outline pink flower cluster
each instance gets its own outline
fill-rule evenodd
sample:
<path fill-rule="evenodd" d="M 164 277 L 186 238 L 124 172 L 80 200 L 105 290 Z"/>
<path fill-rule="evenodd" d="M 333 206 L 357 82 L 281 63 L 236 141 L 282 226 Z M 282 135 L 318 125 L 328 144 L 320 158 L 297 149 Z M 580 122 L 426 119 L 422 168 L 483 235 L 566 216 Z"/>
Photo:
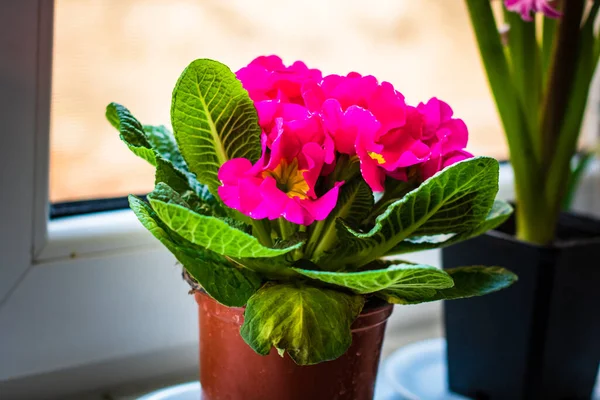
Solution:
<path fill-rule="evenodd" d="M 471 157 L 464 149 L 467 145 L 468 131 L 463 121 L 452 117 L 452 109 L 445 103 L 435 98 L 414 107 L 406 104 L 404 98 L 390 83 L 377 81 L 373 76 L 363 76 L 354 72 L 344 76 L 333 75 L 323 76 L 319 70 L 310 69 L 299 60 L 287 68 L 277 56 L 258 57 L 236 74 L 254 102 L 262 131 L 263 155 L 254 165 L 247 159 L 234 159 L 225 163 L 218 172 L 222 184 L 218 192 L 225 204 L 254 219 L 274 219 L 282 217 L 296 224 L 309 225 L 315 221 L 325 219 L 335 207 L 342 181 L 323 184 L 323 179 L 332 173 L 341 154 L 359 161 L 361 174 L 373 191 L 383 192 L 386 177 L 404 181 L 415 176 L 425 180 L 452 163 Z"/>
<path fill-rule="evenodd" d="M 533 21 L 531 14 L 540 12 L 550 18 L 558 18 L 562 15 L 549 4 L 551 0 L 504 0 L 504 4 L 507 10 L 521 14 L 522 19 L 526 21 Z"/>

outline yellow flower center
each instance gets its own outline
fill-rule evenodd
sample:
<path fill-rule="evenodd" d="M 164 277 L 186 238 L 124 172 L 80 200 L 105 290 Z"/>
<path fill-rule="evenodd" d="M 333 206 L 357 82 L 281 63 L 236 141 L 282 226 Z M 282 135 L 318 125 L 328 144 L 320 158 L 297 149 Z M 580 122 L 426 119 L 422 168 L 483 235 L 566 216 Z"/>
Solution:
<path fill-rule="evenodd" d="M 301 199 L 306 199 L 309 188 L 308 184 L 305 180 L 303 174 L 306 171 L 298 169 L 298 160 L 294 159 L 290 164 L 284 159 L 282 159 L 278 166 L 272 171 L 263 171 L 263 177 L 271 176 L 276 180 L 278 188 L 282 191 L 287 194 L 288 197 L 293 198 L 297 197 Z"/>
<path fill-rule="evenodd" d="M 368 152 L 368 155 L 373 159 L 377 161 L 379 165 L 383 164 L 386 162 L 383 156 L 380 154 L 373 152 Z"/>

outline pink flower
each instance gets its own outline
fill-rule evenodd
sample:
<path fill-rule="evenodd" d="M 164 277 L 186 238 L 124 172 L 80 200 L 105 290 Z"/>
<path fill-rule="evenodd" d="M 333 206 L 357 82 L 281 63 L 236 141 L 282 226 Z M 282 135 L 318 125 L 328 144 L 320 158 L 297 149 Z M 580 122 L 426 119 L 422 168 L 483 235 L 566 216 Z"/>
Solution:
<path fill-rule="evenodd" d="M 551 6 L 549 0 L 504 0 L 504 4 L 507 10 L 521 14 L 522 19 L 526 21 L 532 21 L 531 13 L 541 12 L 546 16 L 550 18 L 559 18 L 562 14 Z"/>
<path fill-rule="evenodd" d="M 363 130 L 357 141 L 357 153 L 361 163 L 361 171 L 365 180 L 374 191 L 383 191 L 386 174 L 400 180 L 407 180 L 406 167 L 414 166 L 427 160 L 430 154 L 430 148 L 422 141 L 423 125 L 423 117 L 414 107 L 406 107 L 406 121 L 403 126 L 386 131 L 381 129 L 374 132 Z"/>
<path fill-rule="evenodd" d="M 279 100 L 268 100 L 255 102 L 255 106 L 257 110 L 259 118 L 259 124 L 267 138 L 267 145 L 270 149 L 274 141 L 284 131 L 288 132 L 287 136 L 298 143 L 296 147 L 312 142 L 316 143 L 324 147 L 326 151 L 325 162 L 331 165 L 334 161 L 334 143 L 330 136 L 325 134 L 321 122 L 320 118 L 301 105 L 290 103 L 284 103 Z"/>
<path fill-rule="evenodd" d="M 302 61 L 297 61 L 288 67 L 285 66 L 280 58 L 274 55 L 258 57 L 247 66 L 237 71 L 236 75 L 250 95 L 251 99 L 255 101 L 270 100 L 281 100 L 285 102 L 300 104 L 304 104 L 301 93 L 301 87 L 307 81 L 313 80 L 320 81 L 322 77 L 321 71 L 314 69 L 309 69 Z"/>
<path fill-rule="evenodd" d="M 346 76 L 330 75 L 323 78 L 322 82 L 309 81 L 303 87 L 303 97 L 307 108 L 312 111 L 317 112 L 321 111 L 323 106 L 328 99 L 335 100 L 340 111 L 346 111 L 349 107 L 356 106 L 370 111 L 382 125 L 382 129 L 387 131 L 404 125 L 406 117 L 405 112 L 406 106 L 403 95 L 394 89 L 390 83 L 386 82 L 379 84 L 376 78 L 372 76 L 362 76 L 355 71 Z"/>
<path fill-rule="evenodd" d="M 290 160 L 283 158 L 258 172 L 253 167 L 249 160 L 241 158 L 229 160 L 221 166 L 218 175 L 223 184 L 218 189 L 219 195 L 225 204 L 254 219 L 260 219 L 267 218 L 271 220 L 282 217 L 291 222 L 302 225 L 310 225 L 316 220 L 323 220 L 328 216 L 336 205 L 340 187 L 344 182 L 336 182 L 334 187 L 321 196 L 317 196 L 315 192 L 315 186 L 323 161 L 322 149 L 317 145 L 313 143 L 305 146 L 297 158 Z"/>
<path fill-rule="evenodd" d="M 373 191 L 385 191 L 386 177 L 397 180 L 420 179 L 425 180 L 447 166 L 473 156 L 464 150 L 469 135 L 464 121 L 453 117 L 452 109 L 445 103 L 435 98 L 414 107 L 407 105 L 403 96 L 388 82 L 379 83 L 373 76 L 363 76 L 354 72 L 345 76 L 333 75 L 322 77 L 321 73 L 298 61 L 287 68 L 277 56 L 258 58 L 236 74 L 254 101 L 262 133 L 262 157 L 254 165 L 247 159 L 232 159 L 220 167 L 219 176 L 222 184 L 217 191 L 225 204 L 254 219 L 271 219 L 283 218 L 296 224 L 309 225 L 328 216 L 336 205 L 342 182 L 335 182 L 330 174 L 336 167 L 339 156 L 360 160 L 360 172 Z"/>
<path fill-rule="evenodd" d="M 324 133 L 319 118 L 300 105 L 269 100 L 255 102 L 259 116 L 259 124 L 263 131 L 263 156 L 254 166 L 248 159 L 233 159 L 222 165 L 218 175 L 223 184 L 219 188 L 219 195 L 225 204 L 254 219 L 276 219 L 282 217 L 296 224 L 309 225 L 315 221 L 325 219 L 336 205 L 340 187 L 343 182 L 337 182 L 327 191 L 321 194 L 316 191 L 319 178 L 331 171 L 326 163 L 335 161 L 333 143 Z"/>
<path fill-rule="evenodd" d="M 435 98 L 431 98 L 427 103 L 420 103 L 417 107 L 418 112 L 423 116 L 424 125 L 423 128 L 423 141 L 430 148 L 431 152 L 428 160 L 421 165 L 422 178 L 427 179 L 444 168 L 456 162 L 472 157 L 472 155 L 464 150 L 468 141 L 468 130 L 464 122 L 460 119 L 452 118 L 453 112 L 449 105 Z"/>
<path fill-rule="evenodd" d="M 384 191 L 383 185 L 386 175 L 406 180 L 405 168 L 425 161 L 429 154 L 429 148 L 421 141 L 422 127 L 422 119 L 419 113 L 412 107 L 407 106 L 401 93 L 397 92 L 389 82 L 380 83 L 372 76 L 362 76 L 356 73 L 351 73 L 344 77 L 333 75 L 325 77 L 321 83 L 312 82 L 304 85 L 303 98 L 308 109 L 320 112 L 326 132 L 332 137 L 337 151 L 352 156 L 358 156 L 363 177 L 374 191 Z"/>

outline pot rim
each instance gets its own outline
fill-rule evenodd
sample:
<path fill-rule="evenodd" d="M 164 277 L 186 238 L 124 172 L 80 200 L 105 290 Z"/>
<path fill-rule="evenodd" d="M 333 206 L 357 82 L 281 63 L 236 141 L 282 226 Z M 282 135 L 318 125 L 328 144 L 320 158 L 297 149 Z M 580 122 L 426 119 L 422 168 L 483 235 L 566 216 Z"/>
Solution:
<path fill-rule="evenodd" d="M 352 332 L 362 331 L 368 329 L 373 328 L 387 321 L 393 311 L 394 305 L 378 298 L 371 297 L 366 299 L 365 305 L 354 321 L 351 328 Z M 239 313 L 243 318 L 245 307 L 231 307 L 223 305 L 213 298 L 201 288 L 200 290 L 192 290 L 196 301 L 200 307 L 200 298 L 206 298 L 222 307 L 230 310 L 235 313 Z"/>
<path fill-rule="evenodd" d="M 556 250 L 593 245 L 600 245 L 600 219 L 593 216 L 580 214 L 576 212 L 568 211 L 566 212 L 561 212 L 557 223 L 558 227 L 575 228 L 577 224 L 581 230 L 589 234 L 589 237 L 580 237 L 572 239 L 563 239 L 559 238 L 554 240 L 551 244 L 545 245 L 536 244 L 517 239 L 513 233 L 509 233 L 496 229 L 490 230 L 484 234 L 495 238 L 505 240 L 539 250 Z M 515 209 L 517 205 L 513 202 L 509 202 Z M 509 220 L 514 218 L 514 213 Z"/>

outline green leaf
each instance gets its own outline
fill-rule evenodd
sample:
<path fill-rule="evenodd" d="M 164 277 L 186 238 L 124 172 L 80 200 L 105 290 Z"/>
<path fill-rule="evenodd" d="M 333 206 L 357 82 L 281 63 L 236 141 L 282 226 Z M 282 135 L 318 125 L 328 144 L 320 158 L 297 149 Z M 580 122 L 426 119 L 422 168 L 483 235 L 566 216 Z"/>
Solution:
<path fill-rule="evenodd" d="M 127 108 L 119 104 L 113 102 L 108 105 L 106 109 L 106 117 L 109 121 L 120 133 L 121 138 L 135 154 L 146 160 L 152 165 L 156 165 L 155 158 L 157 154 L 173 164 L 177 169 L 187 172 L 187 167 L 180 153 L 172 133 L 163 125 L 159 126 L 143 125 L 137 120 Z"/>
<path fill-rule="evenodd" d="M 391 295 L 383 296 L 388 302 L 402 304 L 414 304 L 442 300 L 449 300 L 479 296 L 492 293 L 508 287 L 518 280 L 517 275 L 504 268 L 496 267 L 470 266 L 468 267 L 460 267 L 452 269 L 447 269 L 446 272 L 451 276 L 454 281 L 454 286 L 448 288 L 437 290 L 435 294 L 427 298 L 414 299 Z"/>
<path fill-rule="evenodd" d="M 232 307 L 240 307 L 245 305 L 250 297 L 260 288 L 262 281 L 256 273 L 246 269 L 237 268 L 224 257 L 196 246 L 182 238 L 170 229 L 159 219 L 150 206 L 135 196 L 129 196 L 130 206 L 142 224 L 172 253 L 188 272 L 204 289 L 209 295 L 222 304 Z"/>
<path fill-rule="evenodd" d="M 498 188 L 499 165 L 495 159 L 487 157 L 476 157 L 455 164 L 438 173 L 399 200 L 393 203 L 381 214 L 376 218 L 374 227 L 365 233 L 349 227 L 346 223 L 341 223 L 342 228 L 338 230 L 342 239 L 336 251 L 332 252 L 329 262 L 360 266 L 380 257 L 387 253 L 403 240 L 411 236 L 433 235 L 455 233 L 476 228 L 485 219 L 492 207 Z"/>
<path fill-rule="evenodd" d="M 195 173 L 199 181 L 208 186 L 211 192 L 216 196 L 219 185 L 218 172 L 221 165 L 231 158 L 246 158 L 253 162 L 257 161 L 261 154 L 260 129 L 255 108 L 248 94 L 228 67 L 215 61 L 204 59 L 200 59 L 192 62 L 183 72 L 174 88 L 171 110 L 171 119 L 178 145 L 191 171 Z"/>
<path fill-rule="evenodd" d="M 499 226 L 505 222 L 513 212 L 512 205 L 500 200 L 495 200 L 492 209 L 484 221 L 474 228 L 452 235 L 425 236 L 408 238 L 401 242 L 385 255 L 390 256 L 419 251 L 446 247 L 478 236 L 486 232 Z"/>
<path fill-rule="evenodd" d="M 199 183 L 191 173 L 185 173 L 178 169 L 170 162 L 160 157 L 156 157 L 156 164 L 155 185 L 165 184 L 180 195 L 190 206 L 190 208 L 203 214 L 210 214 L 215 216 L 224 217 L 228 215 L 221 202 L 208 191 L 207 187 Z"/>
<path fill-rule="evenodd" d="M 151 193 L 148 197 L 152 207 L 161 220 L 171 229 L 190 242 L 222 255 L 233 257 L 251 257 L 256 258 L 273 257 L 285 254 L 302 246 L 302 242 L 284 249 L 276 249 L 265 247 L 253 236 L 241 230 L 231 226 L 222 219 L 197 213 L 181 204 L 177 204 L 177 201 L 168 201 L 163 197 Z"/>
<path fill-rule="evenodd" d="M 319 271 L 308 270 L 295 268 L 295 270 L 301 274 L 313 279 L 330 284 L 350 289 L 356 293 L 361 294 L 367 294 L 382 291 L 391 291 L 407 289 L 411 290 L 426 289 L 434 289 L 447 288 L 453 286 L 453 281 L 447 273 L 440 269 L 431 266 L 399 263 L 391 265 L 383 269 L 370 270 L 358 272 L 341 272 Z"/>
<path fill-rule="evenodd" d="M 116 103 L 110 103 L 106 110 L 106 117 L 115 128 L 119 130 L 121 139 L 126 143 L 132 152 L 157 167 L 155 183 L 164 182 L 182 195 L 189 189 L 198 195 L 202 202 L 206 203 L 216 212 L 224 214 L 220 201 L 209 192 L 206 186 L 199 183 L 194 174 L 190 172 L 183 158 L 180 153 L 173 134 L 164 126 L 144 126 L 123 106 Z"/>
<path fill-rule="evenodd" d="M 351 325 L 360 312 L 364 304 L 363 296 L 348 294 L 333 290 L 296 284 L 267 284 L 249 299 L 244 316 L 244 322 L 240 332 L 243 339 L 260 355 L 268 355 L 274 345 L 281 355 L 285 350 L 298 365 L 310 365 L 338 358 L 346 352 L 352 342 Z"/>
<path fill-rule="evenodd" d="M 145 134 L 151 146 L 159 155 L 173 164 L 177 168 L 187 172 L 187 166 L 180 152 L 172 132 L 163 125 L 158 126 L 144 125 L 143 128 Z"/>
<path fill-rule="evenodd" d="M 156 165 L 155 154 L 150 143 L 147 138 L 143 127 L 135 117 L 130 113 L 128 109 L 121 105 L 116 103 L 110 103 L 106 109 L 106 118 L 120 133 L 121 140 L 126 143 L 129 149 L 135 154 L 153 165 Z"/>
<path fill-rule="evenodd" d="M 160 157 L 156 158 L 156 164 L 155 185 L 162 183 L 166 184 L 179 194 L 183 194 L 191 189 L 186 175 L 175 167 L 172 163 Z"/>
<path fill-rule="evenodd" d="M 372 209 L 374 204 L 373 193 L 362 177 L 357 177 L 341 187 L 338 202 L 334 211 L 337 218 L 341 218 L 353 225 L 357 225 L 361 223 L 363 219 L 367 217 Z"/>

